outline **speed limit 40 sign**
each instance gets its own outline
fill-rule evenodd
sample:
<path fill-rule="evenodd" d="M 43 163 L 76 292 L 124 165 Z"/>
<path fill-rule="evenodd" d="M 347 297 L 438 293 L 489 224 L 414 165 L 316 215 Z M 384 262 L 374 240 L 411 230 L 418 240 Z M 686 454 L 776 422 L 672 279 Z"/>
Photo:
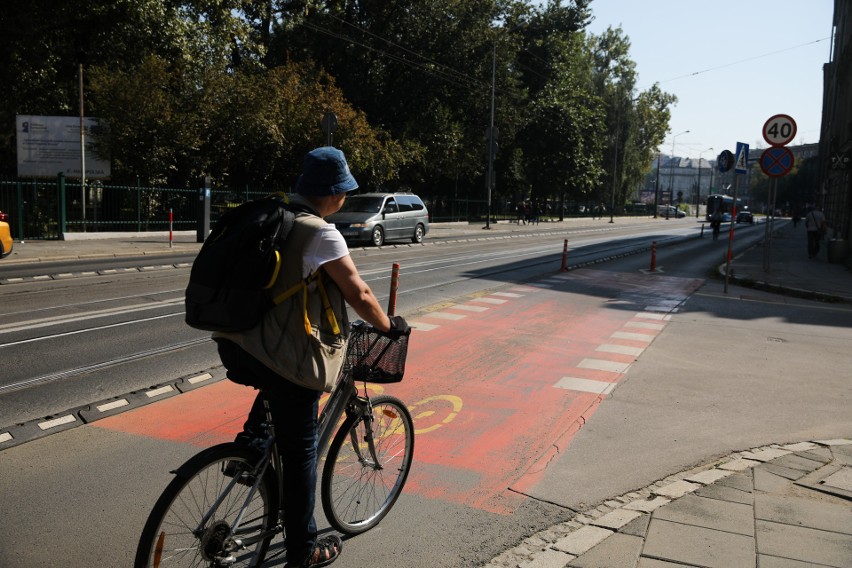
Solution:
<path fill-rule="evenodd" d="M 784 146 L 794 139 L 797 131 L 797 127 L 793 118 L 785 114 L 778 114 L 769 118 L 764 125 L 763 130 L 763 136 L 765 141 L 772 146 Z"/>

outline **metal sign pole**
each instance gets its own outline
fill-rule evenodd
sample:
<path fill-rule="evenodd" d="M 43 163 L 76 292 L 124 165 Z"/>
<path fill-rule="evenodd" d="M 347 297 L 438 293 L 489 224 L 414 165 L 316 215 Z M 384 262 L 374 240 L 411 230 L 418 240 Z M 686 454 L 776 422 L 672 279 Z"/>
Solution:
<path fill-rule="evenodd" d="M 770 263 L 772 239 L 774 227 L 774 215 L 777 196 L 777 191 L 778 179 L 774 178 L 770 187 L 770 193 L 768 203 L 769 210 L 766 217 L 764 243 L 764 271 L 767 272 L 770 270 Z"/>
<path fill-rule="evenodd" d="M 81 62 L 79 65 L 79 100 L 80 122 L 80 134 L 81 180 L 82 226 L 82 232 L 86 232 L 86 172 L 85 149 L 85 130 L 84 107 L 83 80 L 83 66 Z"/>
<path fill-rule="evenodd" d="M 734 172 L 734 184 L 733 201 L 729 233 L 729 239 L 726 259 L 724 293 L 728 294 L 728 288 L 730 268 L 732 257 L 732 248 L 734 236 L 734 230 L 739 179 L 738 175 Z"/>

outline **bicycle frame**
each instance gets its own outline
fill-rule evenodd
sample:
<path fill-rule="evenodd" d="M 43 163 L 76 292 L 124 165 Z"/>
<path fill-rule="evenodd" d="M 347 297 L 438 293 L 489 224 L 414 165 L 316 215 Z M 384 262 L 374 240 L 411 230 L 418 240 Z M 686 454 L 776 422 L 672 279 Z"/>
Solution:
<path fill-rule="evenodd" d="M 376 453 L 372 430 L 372 410 L 369 398 L 358 396 L 358 390 L 351 375 L 344 372 L 333 390 L 319 418 L 317 452 L 318 458 L 325 453 L 336 431 L 336 427 L 348 409 L 363 417 L 368 424 L 366 440 L 372 461 L 368 462 L 361 456 L 358 442 L 353 432 L 352 443 L 362 462 L 380 469 L 379 460 Z M 275 431 L 268 402 L 264 400 L 267 421 L 264 426 L 268 433 L 260 448 L 263 456 L 252 471 L 255 481 L 231 527 L 231 531 L 236 534 L 248 506 L 257 491 L 262 478 L 270 464 L 280 464 L 280 458 L 275 440 Z M 215 514 L 216 510 L 238 481 L 236 476 L 222 491 L 218 498 L 199 524 L 195 531 L 200 531 Z M 236 542 L 240 546 L 250 546 L 271 535 L 282 531 L 280 523 L 271 529 L 248 539 Z M 283 473 L 280 467 L 273 467 L 279 496 L 284 494 Z"/>

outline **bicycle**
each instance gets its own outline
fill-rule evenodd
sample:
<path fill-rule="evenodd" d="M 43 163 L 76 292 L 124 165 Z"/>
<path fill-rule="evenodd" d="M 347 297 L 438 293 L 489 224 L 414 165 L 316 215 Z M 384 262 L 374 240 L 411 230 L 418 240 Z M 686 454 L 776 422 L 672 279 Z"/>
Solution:
<path fill-rule="evenodd" d="M 203 450 L 174 471 L 175 476 L 153 507 L 139 541 L 135 562 L 135 567 L 184 566 L 260 566 L 265 559 L 272 538 L 283 531 L 280 515 L 283 483 L 269 405 L 264 400 L 267 416 L 260 435 L 248 444 L 225 443 Z M 339 379 L 320 415 L 317 452 L 321 459 L 327 448 L 321 479 L 321 500 L 324 513 L 333 528 L 346 535 L 357 535 L 375 527 L 388 513 L 398 498 L 407 479 L 413 457 L 414 427 L 411 415 L 404 403 L 393 396 L 383 395 L 370 398 L 367 393 L 366 382 L 388 383 L 401 381 L 409 337 L 405 335 L 395 342 L 362 321 L 352 324 L 345 362 Z M 358 382 L 364 382 L 363 394 L 359 393 Z"/>

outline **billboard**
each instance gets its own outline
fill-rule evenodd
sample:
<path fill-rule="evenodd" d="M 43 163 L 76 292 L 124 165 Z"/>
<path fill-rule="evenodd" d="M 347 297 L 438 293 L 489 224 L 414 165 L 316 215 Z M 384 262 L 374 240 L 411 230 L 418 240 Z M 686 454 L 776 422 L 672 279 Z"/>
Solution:
<path fill-rule="evenodd" d="M 16 120 L 17 155 L 17 172 L 19 177 L 54 177 L 61 173 L 73 178 L 81 178 L 80 117 L 17 115 Z M 86 179 L 105 179 L 111 176 L 111 165 L 109 160 L 105 160 L 96 155 L 92 146 L 93 136 L 98 130 L 100 121 L 96 118 L 84 118 L 86 138 L 85 157 Z"/>

